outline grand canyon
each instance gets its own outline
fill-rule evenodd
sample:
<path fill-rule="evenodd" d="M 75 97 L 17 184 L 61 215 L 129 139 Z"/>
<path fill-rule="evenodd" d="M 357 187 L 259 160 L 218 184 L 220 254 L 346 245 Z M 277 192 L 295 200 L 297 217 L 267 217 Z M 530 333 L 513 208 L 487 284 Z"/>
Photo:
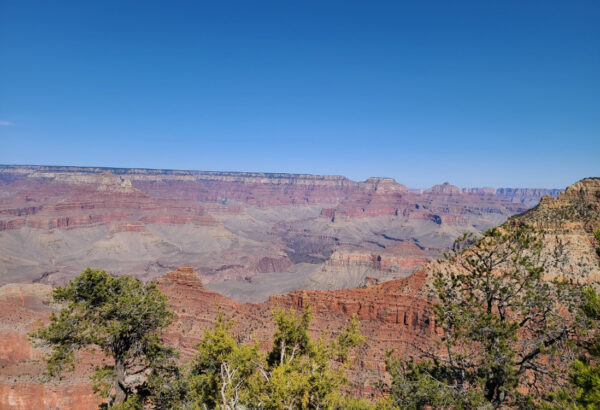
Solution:
<path fill-rule="evenodd" d="M 277 305 L 301 310 L 310 303 L 315 317 L 310 329 L 314 335 L 337 336 L 353 314 L 358 315 L 366 342 L 360 346 L 349 376 L 354 390 L 364 396 L 376 394 L 376 381 L 384 376 L 386 352 L 391 349 L 401 356 L 413 353 L 415 346 L 432 346 L 439 333 L 427 291 L 434 272 L 444 270 L 448 262 L 441 255 L 463 231 L 477 233 L 510 220 L 524 222 L 544 231 L 543 255 L 547 278 L 564 277 L 581 284 L 596 283 L 600 277 L 600 261 L 592 232 L 600 226 L 600 178 L 587 178 L 563 189 L 459 188 L 446 183 L 427 189 L 409 189 L 390 178 L 370 178 L 362 183 L 335 176 L 27 166 L 4 166 L 1 170 L 0 230 L 1 268 L 0 307 L 3 313 L 0 325 L 0 408 L 95 408 L 102 400 L 91 391 L 89 376 L 98 356 L 86 354 L 70 377 L 49 381 L 42 378 L 44 350 L 30 344 L 28 333 L 46 323 L 57 307 L 48 303 L 51 287 L 65 283 L 88 266 L 104 268 L 118 274 L 130 274 L 146 281 L 156 279 L 177 318 L 164 335 L 166 342 L 180 350 L 184 361 L 192 357 L 205 329 L 213 326 L 219 313 L 234 320 L 236 333 L 243 341 L 268 340 L 273 331 L 271 312 Z"/>
<path fill-rule="evenodd" d="M 600 52 L 600 2 L 479 1 L 385 2 L 349 1 L 0 1 L 0 410 L 524 410 L 543 409 L 600 410 Z"/>
<path fill-rule="evenodd" d="M 360 183 L 341 176 L 65 167 L 29 166 L 0 166 L 0 283 L 27 282 L 61 285 L 89 266 L 120 274 L 128 274 L 147 280 L 159 277 L 183 265 L 193 266 L 206 287 L 239 301 L 262 301 L 273 295 L 301 289 L 343 289 L 407 277 L 425 262 L 439 258 L 462 232 L 479 232 L 502 223 L 511 216 L 531 208 L 544 196 L 556 197 L 561 189 L 484 188 L 461 188 L 445 183 L 426 189 L 410 189 L 391 178 L 370 178 Z"/>

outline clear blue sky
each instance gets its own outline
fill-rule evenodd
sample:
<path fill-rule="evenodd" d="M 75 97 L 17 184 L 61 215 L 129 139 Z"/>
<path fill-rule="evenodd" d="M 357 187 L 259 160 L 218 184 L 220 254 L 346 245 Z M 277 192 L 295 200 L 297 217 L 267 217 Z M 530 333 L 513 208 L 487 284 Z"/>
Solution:
<path fill-rule="evenodd" d="M 390 176 L 412 187 L 426 187 L 446 180 L 461 186 L 512 186 L 563 187 L 585 176 L 600 176 L 600 2 L 596 1 L 348 1 L 123 1 L 54 1 L 0 0 L 0 164 L 42 164 L 338 174 L 361 180 L 371 176 Z"/>

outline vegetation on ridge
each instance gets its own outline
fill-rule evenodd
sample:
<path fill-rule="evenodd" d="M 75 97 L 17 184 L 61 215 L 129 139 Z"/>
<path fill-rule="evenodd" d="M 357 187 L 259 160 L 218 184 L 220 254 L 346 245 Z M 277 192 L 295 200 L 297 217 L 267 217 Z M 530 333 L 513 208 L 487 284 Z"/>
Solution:
<path fill-rule="evenodd" d="M 48 359 L 48 372 L 55 375 L 72 366 L 74 351 L 98 346 L 113 362 L 96 370 L 93 377 L 95 390 L 108 398 L 104 406 L 114 408 L 249 409 L 420 408 L 571 408 L 600 409 L 600 339 L 597 332 L 600 319 L 600 299 L 593 288 L 582 288 L 560 279 L 550 280 L 544 278 L 540 233 L 528 226 L 510 222 L 502 227 L 489 230 L 480 238 L 464 236 L 457 239 L 455 249 L 446 256 L 449 263 L 432 278 L 430 295 L 440 337 L 434 349 L 416 348 L 421 354 L 400 358 L 389 352 L 387 367 L 390 378 L 381 382 L 383 396 L 374 404 L 346 393 L 348 381 L 345 372 L 350 366 L 351 350 L 364 341 L 357 316 L 352 317 L 345 331 L 333 340 L 313 339 L 308 331 L 312 316 L 309 305 L 300 312 L 273 309 L 275 328 L 270 351 L 259 348 L 259 341 L 243 345 L 232 332 L 233 323 L 220 315 L 214 327 L 205 331 L 194 358 L 180 367 L 175 351 L 160 342 L 159 334 L 173 319 L 166 307 L 166 297 L 159 292 L 154 283 L 145 284 L 129 277 L 113 277 L 102 271 L 87 270 L 65 287 L 54 289 L 53 300 L 64 305 L 59 314 L 51 316 L 51 324 L 31 335 L 54 348 Z"/>
<path fill-rule="evenodd" d="M 92 377 L 94 390 L 108 399 L 106 405 L 112 407 L 137 400 L 137 392 L 142 390 L 148 376 L 162 372 L 171 362 L 177 352 L 160 341 L 159 334 L 172 322 L 173 314 L 166 308 L 167 298 L 157 288 L 153 281 L 147 284 L 127 276 L 114 277 L 101 270 L 88 269 L 66 286 L 54 289 L 52 296 L 54 302 L 64 304 L 59 313 L 51 315 L 49 325 L 33 333 L 31 337 L 54 349 L 47 359 L 47 373 L 51 376 L 59 374 L 64 370 L 72 370 L 74 366 L 74 353 L 81 349 L 93 350 L 98 348 L 111 360 L 110 364 L 97 367 Z"/>
<path fill-rule="evenodd" d="M 49 325 L 33 333 L 32 338 L 53 349 L 47 360 L 48 375 L 53 376 L 74 368 L 74 353 L 81 349 L 93 350 L 96 346 L 111 360 L 111 364 L 97 367 L 92 377 L 94 390 L 107 399 L 104 408 L 131 409 L 147 406 L 158 408 L 217 408 L 310 409 L 344 407 L 346 403 L 356 406 L 363 402 L 345 396 L 341 391 L 348 381 L 344 372 L 349 362 L 349 351 L 363 341 L 357 316 L 352 317 L 346 330 L 333 341 L 313 340 L 307 330 L 313 316 L 308 305 L 299 316 L 294 310 L 274 309 L 273 314 L 276 326 L 272 350 L 264 355 L 258 348 L 258 343 L 247 345 L 239 343 L 231 333 L 232 324 L 220 315 L 213 330 L 206 330 L 198 348 L 197 356 L 187 366 L 179 367 L 175 361 L 176 351 L 160 342 L 159 332 L 171 323 L 173 314 L 166 309 L 166 297 L 160 293 L 153 282 L 146 284 L 127 276 L 113 277 L 102 271 L 88 269 L 66 286 L 54 289 L 53 302 L 64 304 L 59 314 L 51 316 Z"/>
<path fill-rule="evenodd" d="M 567 385 L 569 381 L 565 369 L 573 355 L 573 340 L 584 326 L 578 311 L 581 301 L 581 293 L 578 288 L 560 280 L 549 281 L 543 278 L 543 269 L 540 257 L 541 244 L 538 232 L 528 226 L 517 224 L 509 224 L 487 231 L 468 248 L 463 249 L 459 246 L 447 257 L 451 262 L 447 271 L 436 273 L 431 289 L 437 324 L 443 333 L 438 348 L 431 351 L 420 349 L 421 353 L 416 359 L 402 360 L 390 358 L 388 365 L 393 378 L 392 393 L 395 402 L 402 408 L 421 408 L 428 405 L 437 408 L 531 407 L 552 399 L 549 393 Z M 464 236 L 456 240 L 457 245 L 473 239 Z"/>

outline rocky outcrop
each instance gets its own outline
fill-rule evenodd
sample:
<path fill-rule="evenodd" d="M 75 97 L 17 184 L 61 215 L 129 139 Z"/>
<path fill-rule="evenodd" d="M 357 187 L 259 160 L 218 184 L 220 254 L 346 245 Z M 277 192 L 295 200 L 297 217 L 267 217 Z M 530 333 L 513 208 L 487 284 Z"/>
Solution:
<path fill-rule="evenodd" d="M 361 319 L 361 330 L 368 340 L 356 354 L 356 362 L 350 376 L 356 392 L 368 393 L 384 366 L 386 352 L 391 348 L 401 355 L 412 354 L 415 345 L 423 349 L 433 345 L 439 335 L 428 297 L 427 285 L 432 273 L 444 269 L 448 263 L 432 261 L 406 279 L 392 280 L 380 284 L 371 276 L 364 277 L 364 288 L 332 291 L 301 290 L 273 297 L 262 303 L 238 303 L 204 287 L 201 279 L 191 266 L 180 267 L 158 279 L 158 286 L 168 297 L 170 308 L 176 313 L 176 319 L 164 336 L 168 343 L 180 349 L 184 360 L 192 356 L 205 328 L 213 325 L 219 313 L 235 321 L 235 331 L 243 341 L 259 340 L 263 349 L 268 349 L 273 329 L 271 310 L 276 306 L 303 310 L 309 303 L 315 316 L 310 331 L 316 336 L 333 337 L 341 331 L 354 313 Z M 37 284 L 10 284 L 0 288 L 0 386 L 0 408 L 68 408 L 85 409 L 97 407 L 99 400 L 92 394 L 89 382 L 89 364 L 98 359 L 87 355 L 73 374 L 60 381 L 45 382 L 41 379 L 43 350 L 29 344 L 27 334 L 47 322 L 50 312 L 55 308 L 46 302 L 51 286 Z M 591 232 L 600 225 L 600 179 L 585 179 L 570 187 L 556 199 L 546 198 L 534 209 L 513 219 L 545 229 L 544 254 L 548 256 L 563 255 L 563 259 L 548 267 L 550 275 L 568 275 L 582 282 L 597 280 L 599 261 Z M 329 263 L 368 266 L 370 270 L 389 271 L 411 258 L 427 258 L 428 251 L 409 241 L 395 241 L 394 245 L 374 253 L 335 251 Z M 140 229 L 141 224 L 121 225 L 124 231 Z"/>
<path fill-rule="evenodd" d="M 168 297 L 172 308 L 177 314 L 177 320 L 170 328 L 167 337 L 170 342 L 182 350 L 188 357 L 193 355 L 195 345 L 200 339 L 205 328 L 213 325 L 219 313 L 235 321 L 234 331 L 243 341 L 250 342 L 254 339 L 267 342 L 271 339 L 273 328 L 271 310 L 276 307 L 303 309 L 309 304 L 315 316 L 310 329 L 314 336 L 333 337 L 343 330 L 352 315 L 357 314 L 361 320 L 361 329 L 369 341 L 358 354 L 360 360 L 352 375 L 354 382 L 366 391 L 377 376 L 376 371 L 384 369 L 386 350 L 393 349 L 404 353 L 413 351 L 413 344 L 418 343 L 422 346 L 432 342 L 437 331 L 428 300 L 422 296 L 426 275 L 422 271 L 405 279 L 362 288 L 336 291 L 310 291 L 304 290 L 273 297 L 261 304 L 240 304 L 197 285 L 197 278 L 186 274 L 183 281 L 180 272 L 170 273 L 159 280 L 159 287 Z M 264 343 L 263 348 L 269 348 L 269 343 Z"/>
<path fill-rule="evenodd" d="M 459 195 L 463 192 L 462 191 L 459 187 L 452 185 L 448 182 L 444 182 L 443 184 L 434 185 L 433 187 L 429 188 L 426 192 L 437 194 Z"/>
<path fill-rule="evenodd" d="M 403 242 L 393 247 L 379 252 L 366 252 L 359 250 L 355 250 L 343 249 L 335 251 L 323 266 L 323 271 L 336 271 L 340 269 L 352 269 L 361 268 L 366 271 L 370 271 L 372 275 L 380 274 L 388 277 L 401 276 L 406 276 L 410 273 L 414 272 L 417 268 L 432 259 L 430 255 L 413 244 L 411 245 Z"/>
<path fill-rule="evenodd" d="M 28 333 L 47 323 L 53 307 L 48 305 L 47 300 L 51 287 L 39 284 L 11 284 L 0 287 L 0 346 L 0 409 L 63 409 L 88 410 L 97 409 L 100 401 L 93 393 L 89 379 L 89 360 L 84 356 L 79 357 L 81 361 L 75 372 L 62 379 L 46 380 L 42 378 L 44 367 L 43 357 L 46 351 L 30 344 Z"/>
<path fill-rule="evenodd" d="M 81 410 L 96 410 L 101 402 L 93 392 L 91 386 L 86 381 L 79 384 L 68 383 L 58 384 L 42 384 L 36 381 L 15 383 L 5 383 L 0 380 L 0 408 L 7 409 L 21 409 L 25 410 L 34 409 L 58 409 Z"/>
<path fill-rule="evenodd" d="M 393 178 L 370 177 L 366 181 L 359 183 L 359 187 L 376 192 L 383 193 L 389 193 L 408 192 L 409 190 L 405 185 L 397 183 Z"/>
<path fill-rule="evenodd" d="M 176 319 L 164 335 L 165 341 L 182 351 L 182 360 L 189 360 L 195 353 L 195 346 L 207 327 L 212 327 L 219 313 L 234 320 L 234 330 L 244 342 L 261 341 L 262 349 L 269 349 L 273 331 L 272 309 L 276 307 L 303 309 L 310 303 L 315 317 L 309 330 L 315 336 L 333 337 L 343 330 L 352 314 L 357 314 L 361 319 L 361 329 L 369 341 L 357 354 L 357 364 L 350 376 L 359 391 L 367 392 L 372 389 L 371 382 L 377 378 L 384 365 L 386 350 L 392 348 L 405 352 L 410 351 L 412 343 L 428 344 L 437 330 L 426 300 L 420 298 L 417 291 L 423 286 L 425 275 L 416 274 L 407 279 L 364 288 L 341 291 L 299 291 L 271 298 L 260 304 L 240 304 L 219 294 L 206 289 L 192 267 L 179 267 L 158 280 L 159 289 L 167 295 L 170 309 L 176 314 Z M 89 365 L 96 362 L 100 357 L 85 356 L 74 372 L 64 379 L 47 382 L 42 379 L 43 363 L 41 359 L 44 352 L 29 344 L 27 333 L 46 323 L 52 307 L 46 303 L 50 287 L 43 285 L 22 284 L 0 287 L 0 306 L 5 313 L 1 319 L 2 353 L 3 362 L 0 371 L 0 401 L 0 407 L 21 409 L 38 408 L 65 408 L 88 409 L 95 408 L 100 400 L 90 392 Z M 13 333 L 6 332 L 8 327 Z"/>
<path fill-rule="evenodd" d="M 464 193 L 474 194 L 487 195 L 497 195 L 499 190 L 494 189 L 496 188 L 488 187 L 476 187 L 474 188 L 463 188 L 462 191 Z"/>
<path fill-rule="evenodd" d="M 176 288 L 183 289 L 188 288 L 198 292 L 203 289 L 202 281 L 191 266 L 182 266 L 164 276 L 160 281 L 162 286 L 168 288 Z"/>
<path fill-rule="evenodd" d="M 515 216 L 513 220 L 523 222 L 533 226 L 543 232 L 544 245 L 542 252 L 545 262 L 546 274 L 550 277 L 566 277 L 580 283 L 600 282 L 600 258 L 596 251 L 598 245 L 593 235 L 593 231 L 600 227 L 600 178 L 586 178 L 570 186 L 555 199 L 549 196 L 543 197 L 541 202 L 534 208 L 520 215 Z"/>
<path fill-rule="evenodd" d="M 496 190 L 492 188 L 476 188 L 462 189 L 447 183 L 436 185 L 428 190 L 415 192 L 404 189 L 373 191 L 352 194 L 335 207 L 324 207 L 320 215 L 333 221 L 379 216 L 396 216 L 419 220 L 430 220 L 438 224 L 445 223 L 468 226 L 468 220 L 471 215 L 485 215 L 490 214 L 510 216 L 516 213 L 525 211 L 529 206 L 519 202 L 509 201 L 496 194 Z"/>
<path fill-rule="evenodd" d="M 336 203 L 344 201 L 357 194 L 374 193 L 389 195 L 410 192 L 406 186 L 398 183 L 392 178 L 372 177 L 363 182 L 356 182 L 342 176 L 331 176 L 299 174 L 193 171 L 111 168 L 30 166 L 0 166 L 0 180 L 12 183 L 36 180 L 73 185 L 87 185 L 97 191 L 126 193 L 138 190 L 150 195 L 165 198 L 172 196 L 206 202 L 216 202 L 239 201 L 253 205 L 265 206 L 312 203 Z M 544 195 L 556 195 L 560 190 L 501 188 L 497 190 L 490 188 L 469 188 L 461 189 L 446 182 L 419 193 L 427 194 L 457 195 L 464 192 L 497 196 L 501 199 L 533 206 Z"/>
<path fill-rule="evenodd" d="M 359 286 L 367 275 L 383 280 L 404 277 L 426 261 L 437 256 L 462 232 L 478 232 L 503 222 L 507 217 L 527 209 L 525 204 L 504 199 L 487 188 L 461 191 L 447 183 L 422 192 L 411 191 L 393 179 L 373 177 L 360 183 L 341 176 L 294 174 L 33 166 L 0 166 L 0 283 L 36 281 L 58 285 L 90 266 L 147 279 L 155 278 L 180 265 L 192 264 L 206 283 L 221 284 L 233 294 L 240 282 L 256 283 L 258 277 L 276 273 L 287 274 L 269 276 L 269 284 L 254 300 L 263 300 L 270 295 L 305 286 L 322 289 Z M 412 241 L 425 249 L 426 255 L 399 258 L 386 252 L 399 241 Z M 341 254 L 357 253 L 364 256 L 351 259 L 346 266 L 335 256 L 329 261 L 334 249 Z M 381 255 L 379 268 L 359 258 Z"/>

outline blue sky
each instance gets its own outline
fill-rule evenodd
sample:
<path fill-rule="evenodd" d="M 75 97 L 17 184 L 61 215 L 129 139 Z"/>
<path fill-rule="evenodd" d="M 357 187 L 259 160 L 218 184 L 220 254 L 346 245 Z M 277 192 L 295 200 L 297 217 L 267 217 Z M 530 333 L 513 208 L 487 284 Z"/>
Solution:
<path fill-rule="evenodd" d="M 0 164 L 42 164 L 338 174 L 361 180 L 371 176 L 390 176 L 411 187 L 426 187 L 446 180 L 461 186 L 497 186 L 563 187 L 585 176 L 600 176 L 600 1 L 317 1 L 72 1 L 0 0 Z"/>

